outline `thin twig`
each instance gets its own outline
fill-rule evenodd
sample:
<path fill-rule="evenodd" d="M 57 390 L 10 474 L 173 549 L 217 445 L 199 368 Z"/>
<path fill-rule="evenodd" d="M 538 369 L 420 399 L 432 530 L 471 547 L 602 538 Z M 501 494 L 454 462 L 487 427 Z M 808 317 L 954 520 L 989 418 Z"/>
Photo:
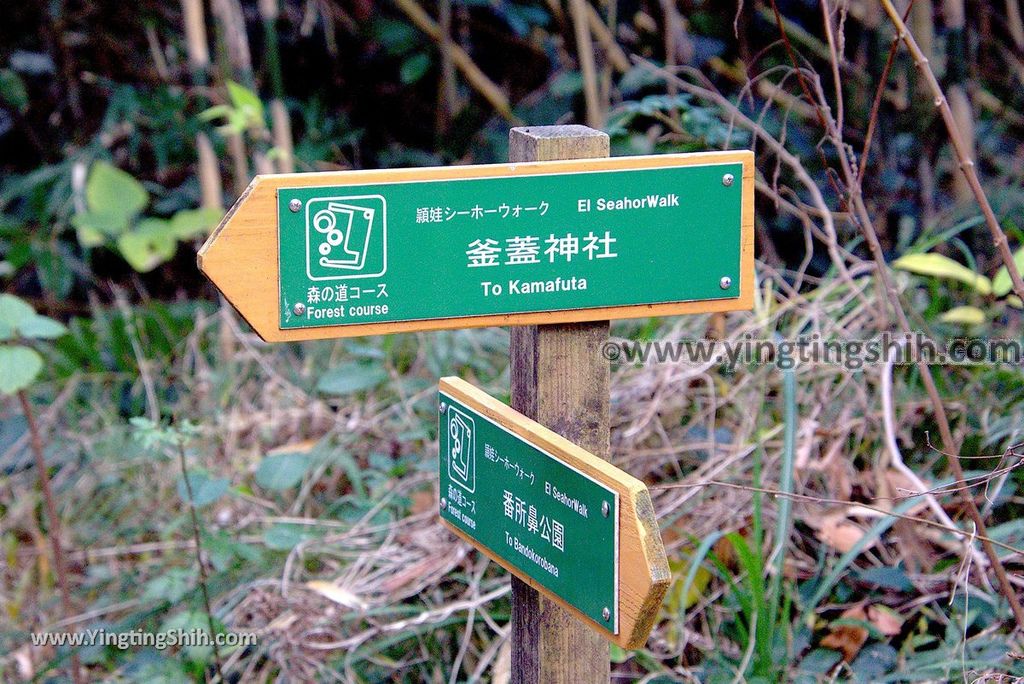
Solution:
<path fill-rule="evenodd" d="M 20 390 L 17 394 L 24 416 L 27 422 L 31 438 L 31 445 L 49 522 L 49 539 L 53 555 L 53 561 L 61 598 L 63 616 L 64 620 L 69 620 L 74 614 L 71 601 L 70 591 L 61 539 L 61 525 L 50 483 L 41 437 L 28 396 L 24 390 Z M 74 684 L 82 684 L 79 659 L 76 651 L 72 651 L 70 660 L 71 674 Z M 68 623 L 71 631 L 76 631 L 73 623 Z"/>
<path fill-rule="evenodd" d="M 878 83 L 869 118 L 865 136 L 864 146 L 858 164 L 858 182 L 862 183 L 868 160 L 875 129 L 877 125 L 881 102 L 884 94 L 886 85 L 898 50 L 899 38 L 895 37 L 892 41 L 885 65 Z M 906 10 L 909 14 L 910 8 Z"/>
<path fill-rule="evenodd" d="M 850 500 L 801 494 L 774 489 L 716 480 L 702 480 L 697 482 L 677 483 L 669 483 L 649 486 L 649 490 L 653 492 L 662 490 L 679 489 L 699 489 L 713 486 L 763 494 L 821 505 L 839 505 L 873 512 L 888 517 L 892 517 L 924 525 L 952 533 L 966 539 L 978 539 L 1024 557 L 1024 549 L 1013 546 L 984 535 L 964 531 L 956 527 L 950 527 L 930 519 L 897 513 L 890 509 Z"/>
<path fill-rule="evenodd" d="M 849 199 L 854 217 L 877 268 L 879 282 L 899 325 L 901 332 L 908 336 L 912 334 L 912 329 L 892 279 L 870 215 L 863 199 L 862 188 L 852 167 L 849 150 L 835 121 L 823 106 L 819 108 L 827 122 L 826 132 L 835 150 L 843 177 L 849 192 Z M 963 489 L 960 497 L 977 531 L 1003 594 L 1012 609 L 1018 627 L 1024 629 L 1024 610 L 993 545 L 987 534 L 987 528 L 971 492 Z M 956 486 L 963 484 L 965 477 L 947 414 L 930 369 L 922 358 L 915 364 L 928 395 Z M 817 101 L 824 102 L 825 98 L 820 89 L 820 82 L 816 82 Z M 902 25 L 899 15 L 893 10 L 891 16 Z M 882 0 L 888 9 L 892 7 L 889 0 Z M 997 229 L 1005 244 L 1005 237 L 996 225 Z M 950 135 L 956 135 L 953 128 Z M 1009 261 L 1012 267 L 1012 254 Z"/>
<path fill-rule="evenodd" d="M 854 290 L 856 290 L 840 246 L 833 216 L 820 189 L 799 159 L 788 150 L 759 124 L 748 117 L 732 102 L 714 90 L 693 84 L 644 59 L 634 57 L 634 61 L 666 80 L 674 80 L 679 89 L 717 105 L 729 113 L 730 118 L 743 128 L 749 131 L 769 148 L 784 164 L 790 168 L 810 196 L 811 203 L 820 216 L 824 232 L 823 241 L 840 278 Z"/>
<path fill-rule="evenodd" d="M 224 680 L 221 657 L 217 643 L 211 603 L 208 590 L 208 579 L 202 555 L 200 524 L 194 501 L 193 491 L 189 477 L 185 452 L 180 435 L 175 441 L 179 464 L 186 490 L 195 546 L 201 593 L 204 603 L 213 651 L 215 665 L 217 674 Z"/>
<path fill-rule="evenodd" d="M 891 361 L 884 364 L 880 374 L 881 385 L 880 390 L 884 431 L 883 436 L 883 441 L 889 453 L 890 464 L 913 484 L 919 490 L 915 494 L 923 495 L 929 507 L 938 520 L 949 527 L 956 527 L 952 520 L 938 502 L 933 492 L 926 492 L 927 488 L 923 481 L 905 464 L 897 443 L 895 429 L 895 412 L 893 407 L 892 388 L 892 377 L 893 365 Z M 987 564 L 984 558 L 973 545 L 967 547 L 969 552 L 981 568 L 985 568 Z"/>
<path fill-rule="evenodd" d="M 960 170 L 964 174 L 984 217 L 994 245 L 998 251 L 1010 277 L 1014 293 L 1019 297 L 1024 298 L 1024 284 L 1015 262 L 1006 237 L 982 187 L 975 168 L 975 163 L 958 129 L 956 121 L 941 87 L 926 57 L 890 0 L 881 0 L 883 6 L 897 30 L 898 36 L 906 45 L 934 97 L 934 104 L 939 109 L 951 143 L 957 156 Z M 1024 611 L 1018 620 L 1024 628 Z"/>

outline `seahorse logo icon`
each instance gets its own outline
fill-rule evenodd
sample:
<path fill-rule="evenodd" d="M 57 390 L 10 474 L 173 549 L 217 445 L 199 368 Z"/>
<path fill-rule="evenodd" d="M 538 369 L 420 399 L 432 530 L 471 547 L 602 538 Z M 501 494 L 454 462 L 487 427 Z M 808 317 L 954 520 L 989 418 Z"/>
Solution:
<path fill-rule="evenodd" d="M 386 271 L 387 250 L 386 233 L 386 200 L 380 195 L 320 198 L 309 201 L 306 206 L 307 273 L 311 280 L 338 280 L 382 276 Z"/>
<path fill-rule="evenodd" d="M 453 407 L 449 407 L 447 431 L 448 443 L 448 464 L 449 476 L 453 482 L 459 485 L 471 493 L 475 491 L 475 469 L 476 461 L 475 422 L 472 417 L 466 415 Z"/>

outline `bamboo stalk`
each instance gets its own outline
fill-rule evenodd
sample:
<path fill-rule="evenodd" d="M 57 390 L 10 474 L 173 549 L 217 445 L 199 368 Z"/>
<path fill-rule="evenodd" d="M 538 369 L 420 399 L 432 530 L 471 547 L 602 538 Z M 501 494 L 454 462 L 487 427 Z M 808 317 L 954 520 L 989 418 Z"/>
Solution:
<path fill-rule="evenodd" d="M 931 59 L 934 55 L 935 34 L 934 29 L 934 9 L 932 0 L 915 0 L 910 7 L 910 15 L 909 20 L 913 28 L 914 34 L 923 53 Z"/>
<path fill-rule="evenodd" d="M 229 133 L 226 137 L 229 154 L 232 163 L 233 175 L 233 189 L 236 196 L 241 196 L 245 191 L 250 181 L 250 177 L 248 161 L 246 154 L 244 142 L 241 134 L 235 133 Z"/>
<path fill-rule="evenodd" d="M 201 0 L 181 0 L 186 48 L 193 86 L 205 87 L 210 60 L 204 14 Z M 223 189 L 218 160 L 209 137 L 201 130 L 196 135 L 196 146 L 198 158 L 198 174 L 201 191 L 201 203 L 204 208 L 220 210 L 223 206 Z M 198 96 L 202 107 L 206 105 L 205 98 Z"/>
<path fill-rule="evenodd" d="M 289 115 L 283 100 L 276 98 L 271 101 L 272 130 L 274 146 L 278 153 L 278 169 L 280 173 L 291 173 L 295 171 L 294 147 Z"/>
<path fill-rule="evenodd" d="M 439 102 L 437 122 L 437 130 L 446 132 L 458 107 L 458 97 L 455 67 L 451 52 L 452 44 L 451 34 L 452 30 L 452 0 L 440 0 L 439 5 L 439 25 L 441 37 L 439 48 L 441 60 L 440 79 L 438 96 Z"/>
<path fill-rule="evenodd" d="M 1024 21 L 1022 17 L 1019 0 L 1005 0 L 1007 26 L 1015 45 L 1018 50 L 1024 50 Z"/>
<path fill-rule="evenodd" d="M 586 109 L 586 121 L 588 126 L 595 129 L 601 129 L 604 125 L 604 115 L 598 92 L 598 80 L 592 39 L 588 21 L 587 7 L 589 3 L 585 0 L 570 0 L 570 9 L 577 48 L 577 53 L 583 79 L 583 86 Z"/>
<path fill-rule="evenodd" d="M 244 16 L 238 0 L 213 0 L 213 10 L 217 18 L 226 55 L 231 68 L 237 76 L 242 85 L 254 92 L 258 92 L 252 65 L 251 53 L 245 26 Z M 267 154 L 271 137 L 270 133 L 266 128 L 265 123 L 261 121 L 258 126 L 247 131 L 254 145 L 253 162 L 257 174 L 266 174 L 273 173 L 274 169 Z M 246 148 L 242 134 L 233 134 L 228 137 L 238 137 L 237 141 L 229 140 L 229 147 L 234 163 L 236 192 L 244 191 L 249 182 L 248 161 L 245 155 Z"/>
<path fill-rule="evenodd" d="M 289 117 L 284 100 L 285 95 L 282 70 L 280 61 L 279 40 L 277 25 L 279 14 L 278 0 L 260 0 L 259 7 L 263 22 L 267 65 L 272 87 L 273 97 L 270 104 L 273 143 L 278 153 L 277 166 L 280 173 L 294 173 L 294 148 Z"/>
<path fill-rule="evenodd" d="M 675 6 L 675 0 L 661 0 L 663 14 L 664 32 L 665 68 L 672 73 L 677 73 L 677 64 L 676 60 L 677 50 L 675 39 L 677 34 L 676 23 L 678 16 Z M 667 81 L 667 94 L 673 98 L 678 93 L 678 89 L 673 81 Z M 677 117 L 674 107 L 671 113 L 673 119 Z"/>
<path fill-rule="evenodd" d="M 881 0 L 885 10 L 912 56 L 918 69 L 922 72 L 934 98 L 934 103 L 941 113 L 949 138 L 957 156 L 960 169 L 964 175 L 983 214 L 993 242 L 1007 269 L 1016 295 L 1024 299 L 1024 282 L 1017 268 L 1005 234 L 1001 228 L 978 178 L 973 159 L 966 144 L 961 139 L 957 123 L 940 86 L 923 53 L 890 0 Z M 1024 627 L 1024 612 L 1021 613 L 1020 622 Z"/>
<path fill-rule="evenodd" d="M 947 62 L 947 81 L 946 94 L 952 114 L 970 158 L 974 159 L 976 155 L 976 141 L 973 108 L 965 86 L 967 75 L 968 59 L 966 45 L 966 21 L 964 0 L 944 0 L 943 6 L 947 32 L 946 40 Z M 969 202 L 973 193 L 965 177 L 960 174 L 954 174 L 954 194 L 958 203 Z"/>
<path fill-rule="evenodd" d="M 606 58 L 613 67 L 621 73 L 627 72 L 631 66 L 628 56 L 615 39 L 612 28 L 604 23 L 596 8 L 587 3 L 588 20 L 591 33 L 604 50 Z"/>

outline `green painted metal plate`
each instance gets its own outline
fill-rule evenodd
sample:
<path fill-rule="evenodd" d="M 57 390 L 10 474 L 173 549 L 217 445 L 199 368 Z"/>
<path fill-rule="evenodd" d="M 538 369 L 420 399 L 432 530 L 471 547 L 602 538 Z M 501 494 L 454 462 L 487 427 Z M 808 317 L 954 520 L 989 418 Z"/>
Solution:
<path fill-rule="evenodd" d="M 618 634 L 618 494 L 442 392 L 439 397 L 439 474 L 442 517 L 503 561 L 533 579 L 593 620 L 600 628 Z"/>
<path fill-rule="evenodd" d="M 278 192 L 281 329 L 422 320 L 732 298 L 739 297 L 742 187 L 742 163 L 720 163 L 707 165 L 306 188 L 283 188 Z M 737 180 L 729 186 L 721 182 L 727 173 Z M 723 276 L 732 279 L 728 288 L 721 288 Z"/>

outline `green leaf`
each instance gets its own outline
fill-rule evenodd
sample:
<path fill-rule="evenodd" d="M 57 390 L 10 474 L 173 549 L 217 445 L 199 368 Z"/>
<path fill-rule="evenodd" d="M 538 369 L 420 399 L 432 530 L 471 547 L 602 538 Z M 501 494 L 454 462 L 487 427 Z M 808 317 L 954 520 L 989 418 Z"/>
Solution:
<path fill-rule="evenodd" d="M 169 221 L 161 219 L 146 219 L 139 224 L 137 228 L 120 236 L 117 242 L 118 248 L 124 258 L 136 271 L 147 272 L 174 256 L 177 246 L 177 242 L 173 234 Z"/>
<path fill-rule="evenodd" d="M 264 118 L 264 111 L 262 102 L 254 92 L 236 82 L 228 80 L 227 86 L 232 104 L 235 109 L 244 116 L 247 126 L 256 125 L 263 122 Z"/>
<path fill-rule="evenodd" d="M 24 322 L 37 315 L 35 311 L 30 305 L 20 298 L 14 295 L 8 294 L 0 294 L 0 323 L 5 324 L 11 328 L 16 329 Z"/>
<path fill-rule="evenodd" d="M 120 215 L 127 222 L 143 210 L 149 202 L 149 193 L 138 181 L 129 174 L 104 161 L 96 161 L 92 166 L 86 185 L 86 198 L 89 211 L 104 214 Z"/>
<path fill-rule="evenodd" d="M 220 210 L 209 208 L 199 208 L 201 209 L 182 210 L 175 213 L 170 221 L 170 229 L 175 238 L 179 240 L 187 240 L 206 233 L 211 228 L 217 225 L 223 214 Z"/>
<path fill-rule="evenodd" d="M 232 108 L 227 105 L 220 104 L 210 107 L 199 114 L 198 117 L 201 121 L 208 122 L 220 118 L 228 118 L 232 112 Z"/>
<path fill-rule="evenodd" d="M 22 346 L 16 346 L 0 345 L 0 394 L 13 394 L 30 386 L 43 368 L 43 359 L 35 350 Z"/>
<path fill-rule="evenodd" d="M 912 254 L 901 257 L 892 263 L 893 267 L 917 274 L 955 280 L 971 286 L 982 295 L 990 295 L 993 291 L 992 282 L 985 276 L 978 274 L 959 263 L 943 255 L 934 253 Z"/>
<path fill-rule="evenodd" d="M 958 306 L 942 314 L 939 318 L 942 322 L 969 325 L 979 325 L 984 323 L 987 319 L 985 312 L 978 307 L 970 306 Z"/>
<path fill-rule="evenodd" d="M 430 57 L 425 53 L 417 53 L 402 62 L 400 69 L 400 79 L 403 84 L 410 84 L 419 81 L 425 74 L 430 66 Z"/>
<path fill-rule="evenodd" d="M 28 109 L 29 103 L 28 95 L 23 81 L 19 75 L 14 71 L 10 69 L 0 69 L 0 98 L 8 104 L 19 111 L 24 112 Z"/>
<path fill-rule="evenodd" d="M 142 599 L 149 601 L 166 601 L 173 604 L 179 602 L 190 590 L 194 581 L 194 573 L 191 569 L 179 568 L 170 568 L 147 582 L 142 593 Z"/>
<path fill-rule="evenodd" d="M 561 98 L 574 96 L 583 90 L 584 80 L 582 74 L 578 71 L 562 71 L 551 81 L 550 90 L 552 96 Z"/>
<path fill-rule="evenodd" d="M 37 314 L 31 306 L 16 296 L 8 294 L 0 294 L 0 341 L 13 339 L 16 334 L 28 339 L 54 339 L 65 334 L 67 330 L 63 325 L 50 318 Z"/>
<path fill-rule="evenodd" d="M 188 478 L 193 494 L 193 505 L 198 508 L 206 506 L 213 503 L 226 493 L 229 487 L 229 480 L 225 478 L 214 478 L 201 471 L 189 472 Z M 184 477 L 178 479 L 177 487 L 179 496 L 184 502 L 188 503 L 188 491 L 185 485 Z"/>
<path fill-rule="evenodd" d="M 386 372 L 378 366 L 366 366 L 356 363 L 348 363 L 328 371 L 322 376 L 317 384 L 317 390 L 327 394 L 342 396 L 374 388 L 383 383 L 388 377 Z"/>
<path fill-rule="evenodd" d="M 62 336 L 68 332 L 66 327 L 62 324 L 50 318 L 36 314 L 22 321 L 17 327 L 18 331 L 23 337 L 31 339 L 55 339 Z"/>
<path fill-rule="evenodd" d="M 82 246 L 87 248 L 103 245 L 109 237 L 116 237 L 129 228 L 131 218 L 116 211 L 89 211 L 72 216 L 71 223 L 76 229 L 79 242 Z"/>
<path fill-rule="evenodd" d="M 269 528 L 264 532 L 263 539 L 267 547 L 274 550 L 289 551 L 293 549 L 296 545 L 308 539 L 314 538 L 316 536 L 307 526 L 292 524 L 275 524 Z"/>
<path fill-rule="evenodd" d="M 35 271 L 40 283 L 44 290 L 58 300 L 66 298 L 73 287 L 76 277 L 75 258 L 71 254 L 63 241 L 58 241 L 53 243 L 37 242 L 30 247 L 35 264 Z"/>
<path fill-rule="evenodd" d="M 255 480 L 262 488 L 277 490 L 289 489 L 299 484 L 312 465 L 311 459 L 306 454 L 284 453 L 268 456 L 262 460 L 255 474 Z"/>
<path fill-rule="evenodd" d="M 855 570 L 854 575 L 859 581 L 876 585 L 882 588 L 903 592 L 910 592 L 914 590 L 914 586 L 902 568 L 894 566 L 883 566 L 879 567 L 872 567 L 861 570 Z"/>
<path fill-rule="evenodd" d="M 1007 267 L 1004 264 L 996 273 L 992 282 L 992 291 L 996 296 L 1001 297 L 1009 293 L 1012 289 L 1012 284 Z M 1015 264 L 1018 272 L 1024 272 L 1024 246 L 1014 253 L 1013 258 Z"/>

